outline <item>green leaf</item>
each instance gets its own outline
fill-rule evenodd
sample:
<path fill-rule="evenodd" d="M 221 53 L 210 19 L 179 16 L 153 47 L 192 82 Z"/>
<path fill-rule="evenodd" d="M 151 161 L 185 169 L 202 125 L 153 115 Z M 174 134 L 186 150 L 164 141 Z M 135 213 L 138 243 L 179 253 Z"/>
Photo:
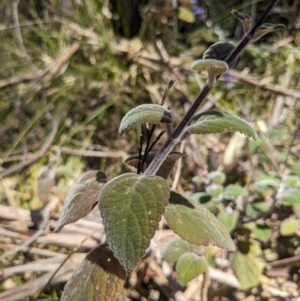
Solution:
<path fill-rule="evenodd" d="M 207 268 L 207 264 L 205 260 L 201 257 L 194 253 L 191 252 L 183 254 L 179 259 L 176 265 L 177 279 L 180 285 L 185 286 L 189 281 L 193 279 L 197 276 L 205 272 Z"/>
<path fill-rule="evenodd" d="M 296 208 L 300 208 L 300 189 L 296 188 L 292 188 L 279 192 L 276 196 L 277 201 L 278 199 L 278 203 L 282 203 L 280 204 L 295 206 Z"/>
<path fill-rule="evenodd" d="M 269 188 L 279 188 L 280 184 L 278 180 L 278 179 L 271 178 L 268 178 L 264 179 L 255 183 L 255 189 L 258 191 L 262 192 Z"/>
<path fill-rule="evenodd" d="M 225 211 L 221 211 L 221 213 L 220 211 L 217 217 L 219 217 L 218 218 L 224 226 L 228 232 L 229 232 L 234 229 L 238 220 L 238 218 L 236 214 L 234 213 L 230 213 Z"/>
<path fill-rule="evenodd" d="M 206 176 L 212 181 L 212 182 L 216 184 L 220 184 L 220 185 L 224 183 L 226 179 L 226 177 L 225 173 L 224 173 L 220 171 L 213 171 L 211 172 Z"/>
<path fill-rule="evenodd" d="M 65 225 L 76 221 L 90 213 L 97 203 L 98 197 L 101 189 L 106 182 L 106 175 L 101 171 L 90 171 L 83 174 L 77 181 L 70 190 L 68 195 L 64 203 L 64 205 L 58 221 L 54 230 L 56 233 Z"/>
<path fill-rule="evenodd" d="M 230 200 L 236 200 L 234 199 L 238 196 L 247 196 L 248 194 L 247 190 L 244 188 L 238 185 L 233 184 L 229 184 L 229 185 L 225 187 L 224 192 L 223 194 L 225 199 Z"/>
<path fill-rule="evenodd" d="M 247 290 L 253 287 L 259 283 L 260 282 L 261 268 L 254 256 L 251 255 L 253 254 L 245 254 L 241 252 L 237 251 L 239 252 L 234 253 L 231 259 L 231 265 L 237 278 L 239 281 L 243 289 Z"/>
<path fill-rule="evenodd" d="M 172 191 L 171 190 L 169 205 L 166 207 L 164 215 L 171 229 L 184 240 L 196 245 L 208 245 L 210 244 L 233 251 L 235 250 L 235 246 L 228 232 L 218 219 L 208 210 L 198 203 L 194 201 L 185 198 L 181 195 Z"/>
<path fill-rule="evenodd" d="M 223 193 L 223 189 L 224 189 L 222 185 L 214 184 L 210 184 L 212 185 L 207 186 L 205 190 L 206 190 L 207 193 L 213 197 L 217 198 Z"/>
<path fill-rule="evenodd" d="M 115 257 L 113 253 L 106 244 L 92 249 L 87 255 L 82 263 L 77 268 L 74 273 L 65 286 L 61 299 L 63 301 L 112 301 L 117 300 L 123 287 L 123 284 L 126 276 L 126 272 L 124 268 Z"/>
<path fill-rule="evenodd" d="M 272 232 L 268 225 L 263 225 L 255 224 L 255 226 L 251 233 L 253 233 L 255 238 L 261 241 L 265 242 L 269 240 L 271 236 Z"/>
<path fill-rule="evenodd" d="M 298 161 L 294 163 L 291 168 L 291 172 L 294 174 L 299 176 L 300 174 L 300 161 Z"/>
<path fill-rule="evenodd" d="M 157 172 L 156 175 L 161 177 L 165 179 L 167 179 L 175 164 L 178 159 L 182 157 L 182 153 L 173 151 L 169 154 Z M 128 165 L 137 168 L 139 163 L 139 154 L 134 154 L 126 159 L 125 162 Z M 150 152 L 147 157 L 145 161 L 145 165 L 141 172 L 143 172 L 148 166 L 154 158 L 157 153 L 158 152 Z"/>
<path fill-rule="evenodd" d="M 177 261 L 179 257 L 185 253 L 193 251 L 192 250 L 192 246 L 190 243 L 179 238 L 175 238 L 167 243 L 161 250 L 161 254 L 164 259 L 173 264 Z"/>
<path fill-rule="evenodd" d="M 255 139 L 257 138 L 257 134 L 255 130 L 245 121 L 239 117 L 228 114 L 228 113 L 216 110 L 211 110 L 199 114 L 195 116 L 192 120 L 191 125 L 187 127 L 187 131 L 192 134 L 201 134 L 220 133 L 228 131 L 238 131 L 246 135 Z"/>
<path fill-rule="evenodd" d="M 107 240 L 112 250 L 121 263 L 127 270 L 132 271 L 139 262 L 150 243 L 151 238 L 153 237 L 165 208 L 168 203 L 169 195 L 169 188 L 165 180 L 160 177 L 154 176 L 141 176 L 132 173 L 128 173 L 119 176 L 113 179 L 106 184 L 100 192 L 99 201 L 99 208 L 103 221 Z"/>
<path fill-rule="evenodd" d="M 264 200 L 258 200 L 260 199 L 249 202 L 248 202 L 246 206 L 245 212 L 247 216 L 255 216 L 265 212 L 269 210 L 270 206 L 270 205 L 265 202 Z"/>
<path fill-rule="evenodd" d="M 212 198 L 213 197 L 209 194 L 205 192 L 198 192 L 194 194 L 190 197 L 193 200 L 198 202 L 202 204 L 209 202 Z"/>
<path fill-rule="evenodd" d="M 188 9 L 182 6 L 180 6 L 178 10 L 178 19 L 179 19 L 185 22 L 190 23 L 194 23 L 195 21 L 196 20 L 194 15 L 191 10 Z"/>
<path fill-rule="evenodd" d="M 285 188 L 299 188 L 300 186 L 300 177 L 298 176 L 291 175 L 287 175 L 283 177 L 282 182 Z"/>
<path fill-rule="evenodd" d="M 120 135 L 132 128 L 137 124 L 146 123 L 158 124 L 163 123 L 167 123 L 172 124 L 172 116 L 169 110 L 160 105 L 156 104 L 142 104 L 130 110 L 123 118 L 120 125 L 119 130 Z"/>
<path fill-rule="evenodd" d="M 280 234 L 283 236 L 290 236 L 295 234 L 300 228 L 300 222 L 294 218 L 288 218 L 284 220 L 283 220 L 280 225 Z"/>

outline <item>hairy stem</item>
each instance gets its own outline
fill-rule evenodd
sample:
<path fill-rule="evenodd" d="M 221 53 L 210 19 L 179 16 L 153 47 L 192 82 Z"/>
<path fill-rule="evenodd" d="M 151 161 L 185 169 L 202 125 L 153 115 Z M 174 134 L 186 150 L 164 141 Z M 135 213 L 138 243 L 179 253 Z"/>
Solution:
<path fill-rule="evenodd" d="M 182 134 L 185 128 L 189 123 L 199 107 L 202 104 L 206 97 L 211 91 L 212 87 L 206 83 L 202 90 L 199 94 L 194 102 L 186 113 L 181 121 L 175 129 L 172 135 L 166 142 L 149 165 L 144 174 L 147 175 L 155 175 L 158 170 L 168 155 L 173 149 L 180 140 Z M 227 57 L 226 62 L 229 65 L 236 60 L 241 52 L 251 41 L 257 28 L 262 25 L 268 15 L 278 0 L 271 0 L 263 13 L 260 18 L 253 27 L 243 38 L 240 42 L 233 50 L 229 56 Z M 217 79 L 220 77 L 218 75 Z"/>

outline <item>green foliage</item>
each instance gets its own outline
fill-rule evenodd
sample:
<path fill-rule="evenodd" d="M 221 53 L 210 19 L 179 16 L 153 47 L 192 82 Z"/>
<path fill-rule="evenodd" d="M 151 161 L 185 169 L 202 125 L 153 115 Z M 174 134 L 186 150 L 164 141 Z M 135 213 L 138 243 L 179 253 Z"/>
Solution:
<path fill-rule="evenodd" d="M 120 125 L 119 130 L 120 135 L 127 131 L 136 125 L 142 123 L 158 124 L 163 123 L 172 123 L 172 116 L 169 110 L 165 109 L 163 106 L 154 104 L 143 104 L 129 111 L 123 118 Z"/>
<path fill-rule="evenodd" d="M 150 243 L 150 241 L 154 234 L 169 199 L 169 189 L 167 183 L 161 177 L 153 176 L 140 176 L 136 174 L 127 173 L 114 178 L 106 184 L 100 192 L 99 199 L 99 208 L 103 221 L 108 242 L 112 250 L 121 263 L 127 270 L 132 271 L 136 266 L 145 252 Z"/>
<path fill-rule="evenodd" d="M 204 258 L 201 257 L 194 253 L 190 252 L 191 253 L 186 253 L 180 256 L 180 257 L 177 262 L 176 266 L 177 278 L 180 285 L 184 286 L 191 280 L 197 276 L 205 272 L 206 268 L 207 268 L 207 264 Z"/>
<path fill-rule="evenodd" d="M 126 272 L 124 268 L 115 257 L 114 254 L 107 245 L 100 245 L 89 252 L 81 264 L 77 268 L 73 275 L 69 280 L 65 287 L 61 300 L 71 300 L 78 301 L 82 300 L 91 301 L 97 300 L 99 301 L 110 300 L 116 300 L 123 285 L 126 276 Z M 85 278 L 85 282 L 81 280 Z"/>
<path fill-rule="evenodd" d="M 255 139 L 257 138 L 257 134 L 255 130 L 245 121 L 237 116 L 233 116 L 225 112 L 215 110 L 211 110 L 197 115 L 193 118 L 191 125 L 187 127 L 187 131 L 192 134 L 200 134 L 217 133 L 221 133 L 227 131 L 238 131 L 246 135 Z"/>
<path fill-rule="evenodd" d="M 181 195 L 172 191 L 171 192 L 169 204 L 166 208 L 164 215 L 171 229 L 183 239 L 193 244 L 200 245 L 205 245 L 212 244 L 222 248 L 226 248 L 229 250 L 235 250 L 235 246 L 228 233 L 218 219 L 205 208 L 198 203 L 185 198 Z"/>
<path fill-rule="evenodd" d="M 44 148 L 54 157 L 66 146 L 70 146 L 69 152 L 78 149 L 93 149 L 101 145 L 122 149 L 122 153 L 131 151 L 134 144 L 123 139 L 117 140 L 117 133 L 122 134 L 133 128 L 138 127 L 139 141 L 135 145 L 139 152 L 127 158 L 124 162 L 137 169 L 137 174 L 123 172 L 121 164 L 111 164 L 110 159 L 88 160 L 87 166 L 96 165 L 95 169 L 105 169 L 105 174 L 97 170 L 84 173 L 70 190 L 55 229 L 56 231 L 88 214 L 98 202 L 108 244 L 96 247 L 87 256 L 66 285 L 62 300 L 116 300 L 122 288 L 127 271 L 133 271 L 143 257 L 163 215 L 171 229 L 182 238 L 170 241 L 162 249 L 162 257 L 176 266 L 177 280 L 182 286 L 207 269 L 207 263 L 214 262 L 214 253 L 203 247 L 210 244 L 233 251 L 237 242 L 238 250 L 232 257 L 231 265 L 242 287 L 247 290 L 259 283 L 263 269 L 255 256 L 262 251 L 263 243 L 271 239 L 271 229 L 261 217 L 270 215 L 274 207 L 289 206 L 292 212 L 299 208 L 300 191 L 299 166 L 294 163 L 289 175 L 279 180 L 280 176 L 269 173 L 257 181 L 256 173 L 245 179 L 231 180 L 226 166 L 220 166 L 224 172 L 214 171 L 207 174 L 201 166 L 202 174 L 193 178 L 193 186 L 186 181 L 183 185 L 188 191 L 192 187 L 197 191 L 190 199 L 170 190 L 168 178 L 177 160 L 187 158 L 182 153 L 173 151 L 175 146 L 193 134 L 220 134 L 231 131 L 239 131 L 247 136 L 250 144 L 257 138 L 256 127 L 265 134 L 257 122 L 254 127 L 242 119 L 229 113 L 213 109 L 194 115 L 222 74 L 235 64 L 247 40 L 235 47 L 232 43 L 225 41 L 214 43 L 218 39 L 208 31 L 202 30 L 188 34 L 185 41 L 181 36 L 176 39 L 175 25 L 170 45 L 156 41 L 157 55 L 151 42 L 158 36 L 164 40 L 166 35 L 161 31 L 163 24 L 174 24 L 178 17 L 180 24 L 198 22 L 189 1 L 181 1 L 177 10 L 151 3 L 137 11 L 144 13 L 139 35 L 148 41 L 149 47 L 142 44 L 140 39 L 124 40 L 113 35 L 112 27 L 123 30 L 122 35 L 129 39 L 134 35 L 131 27 L 134 16 L 124 2 L 115 1 L 119 4 L 112 15 L 105 1 L 73 1 L 69 12 L 62 10 L 60 19 L 55 17 L 58 7 L 52 0 L 48 5 L 53 22 L 44 22 L 34 10 L 26 10 L 23 17 L 27 14 L 38 19 L 35 26 L 22 26 L 25 48 L 31 48 L 28 54 L 16 46 L 21 42 L 10 38 L 7 44 L 7 60 L 1 69 L 9 75 L 2 91 L 1 116 L 10 126 L 0 131 L 1 136 L 8 146 L 2 158 L 21 157 L 29 141 L 40 141 L 52 127 L 51 121 L 58 116 L 61 122 L 54 148 Z M 198 72 L 207 71 L 208 81 L 187 113 L 175 127 L 184 106 L 176 103 L 168 93 L 173 81 L 165 92 L 160 104 L 145 104 L 145 99 L 157 100 L 163 93 L 157 85 L 163 78 L 177 77 L 182 85 L 181 71 L 187 71 L 163 49 L 179 52 L 181 39 L 204 52 L 203 59 L 194 61 L 191 68 Z M 219 88 L 213 92 L 219 107 L 230 112 L 237 111 L 227 99 L 242 97 L 241 111 L 249 120 L 256 121 L 255 105 L 263 103 L 254 98 L 261 94 L 232 80 L 226 84 L 235 86 L 226 92 Z M 278 165 L 291 161 L 291 156 L 285 156 L 284 148 L 273 153 L 273 149 L 268 147 L 267 139 L 259 138 L 245 153 L 266 170 L 279 170 Z M 261 83 L 268 87 L 271 54 L 252 44 L 245 55 L 251 58 L 238 63 L 242 67 L 265 73 L 266 77 Z M 55 159 L 49 157 L 48 166 L 54 165 L 58 181 L 56 194 L 62 186 L 65 194 L 67 179 L 76 179 L 84 166 L 80 160 L 74 162 L 77 170 L 68 170 L 63 158 Z M 263 19 L 248 38 L 253 42 L 269 32 L 284 29 L 282 25 L 265 23 Z M 297 235 L 300 223 L 293 217 L 288 217 L 281 223 L 279 235 L 287 237 Z M 242 23 L 245 38 L 252 25 L 250 16 L 233 11 L 233 15 Z M 174 94 L 180 97 L 200 92 L 191 79 L 188 85 L 181 90 L 176 87 Z M 268 134 L 275 139 L 287 139 L 280 125 Z M 40 180 L 37 184 L 40 190 L 33 199 L 44 198 L 48 187 Z M 245 251 L 238 240 L 257 242 Z M 19 73 L 22 77 L 16 90 L 10 88 Z M 285 63 L 288 59 L 290 48 L 281 51 Z M 162 147 L 159 140 L 166 131 L 167 136 Z M 31 184 L 30 191 L 35 191 L 34 184 L 22 183 L 26 189 Z M 25 203 L 31 197 L 15 195 Z M 106 183 L 106 176 L 121 174 Z M 202 41 L 213 43 L 207 50 Z M 225 134 L 217 138 L 221 140 L 230 137 Z M 163 129 L 157 136 L 157 124 Z M 170 11 L 175 11 L 172 23 Z M 28 61 L 19 63 L 21 57 Z M 228 232 L 233 232 L 234 242 Z M 167 95 L 169 104 L 164 105 Z"/>

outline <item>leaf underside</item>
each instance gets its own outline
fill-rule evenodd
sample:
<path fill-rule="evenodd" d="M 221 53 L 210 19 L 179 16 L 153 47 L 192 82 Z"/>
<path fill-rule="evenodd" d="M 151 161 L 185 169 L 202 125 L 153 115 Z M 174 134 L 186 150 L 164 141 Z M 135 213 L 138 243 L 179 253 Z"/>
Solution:
<path fill-rule="evenodd" d="M 126 272 L 124 268 L 114 256 L 113 252 L 109 248 L 107 244 L 104 244 L 93 249 L 89 252 L 82 263 L 77 268 L 72 276 L 67 283 L 61 298 L 62 301 L 116 301 L 121 292 L 126 275 Z"/>
<path fill-rule="evenodd" d="M 172 124 L 172 116 L 170 111 L 164 107 L 160 105 L 156 104 L 143 104 L 130 110 L 123 118 L 120 125 L 119 130 L 119 134 L 121 135 L 125 132 L 134 127 L 135 125 L 143 123 L 150 123 L 154 124 L 167 123 Z"/>
<path fill-rule="evenodd" d="M 247 122 L 240 118 L 218 110 L 211 110 L 204 112 L 197 115 L 192 119 L 191 125 L 188 126 L 186 130 L 191 134 L 201 134 L 220 133 L 228 131 L 238 131 L 252 138 L 257 139 L 257 134 L 255 130 Z"/>
<path fill-rule="evenodd" d="M 132 271 L 139 262 L 149 245 L 152 237 L 153 237 L 165 208 L 168 203 L 169 195 L 169 188 L 165 180 L 160 177 L 154 176 L 141 176 L 132 173 L 128 173 L 117 177 L 106 184 L 100 192 L 99 201 L 99 208 L 103 221 L 107 240 L 115 255 L 128 271 Z"/>
<path fill-rule="evenodd" d="M 90 213 L 97 203 L 99 194 L 101 189 L 106 182 L 106 175 L 101 171 L 93 170 L 95 171 L 89 171 L 83 174 L 72 187 L 69 192 L 64 204 L 63 208 L 58 221 L 54 230 L 56 233 L 65 225 L 76 221 Z"/>
<path fill-rule="evenodd" d="M 183 196 L 175 192 L 171 191 L 169 205 L 166 207 L 164 215 L 171 229 L 184 240 L 196 245 L 207 245 L 211 244 L 221 248 L 225 248 L 233 252 L 236 248 L 228 232 L 219 220 L 208 210 L 200 204 L 192 200 L 184 198 Z"/>

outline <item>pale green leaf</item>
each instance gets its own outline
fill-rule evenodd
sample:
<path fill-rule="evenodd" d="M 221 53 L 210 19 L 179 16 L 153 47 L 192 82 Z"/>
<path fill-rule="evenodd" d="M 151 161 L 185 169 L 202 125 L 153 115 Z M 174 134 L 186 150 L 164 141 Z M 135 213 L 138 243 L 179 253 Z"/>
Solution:
<path fill-rule="evenodd" d="M 300 189 L 296 188 L 292 188 L 279 192 L 276 196 L 277 201 L 278 199 L 278 203 L 280 203 L 286 205 L 295 206 L 296 208 L 300 208 Z"/>
<path fill-rule="evenodd" d="M 257 138 L 257 133 L 252 127 L 252 126 L 242 119 L 236 116 L 231 115 L 225 112 L 220 111 L 216 110 L 211 110 L 199 114 L 194 117 L 191 123 L 192 124 L 187 127 L 187 131 L 192 134 L 202 134 L 219 133 L 231 131 L 238 131 L 246 135 L 255 139 Z"/>
<path fill-rule="evenodd" d="M 126 272 L 124 268 L 115 257 L 113 253 L 106 244 L 92 249 L 87 255 L 83 261 L 77 268 L 74 273 L 65 286 L 64 291 L 61 297 L 61 301 L 112 301 L 117 300 L 123 287 L 123 284 L 126 276 Z"/>
<path fill-rule="evenodd" d="M 192 250 L 192 246 L 190 243 L 179 238 L 176 238 L 165 244 L 161 250 L 161 254 L 164 259 L 171 263 L 175 263 L 182 254 L 193 251 Z"/>
<path fill-rule="evenodd" d="M 223 194 L 225 199 L 230 200 L 235 200 L 236 197 L 241 196 L 247 196 L 248 194 L 247 190 L 244 188 L 238 185 L 233 184 L 229 184 L 229 185 L 225 187 L 224 192 Z"/>
<path fill-rule="evenodd" d="M 61 213 L 58 221 L 54 230 L 56 233 L 65 225 L 76 221 L 90 213 L 97 203 L 99 194 L 103 186 L 106 182 L 106 176 L 103 172 L 95 170 L 87 172 L 80 177 L 70 190 L 66 199 Z"/>
<path fill-rule="evenodd" d="M 157 104 L 142 104 L 130 110 L 123 118 L 120 125 L 119 130 L 120 135 L 132 128 L 137 124 L 146 123 L 158 124 L 162 123 L 166 123 L 171 124 L 172 122 L 172 116 L 169 110 L 162 106 Z"/>
<path fill-rule="evenodd" d="M 186 8 L 182 6 L 180 6 L 178 10 L 178 19 L 179 19 L 183 21 L 189 23 L 194 23 L 195 21 L 196 20 L 194 15 L 191 10 Z"/>
<path fill-rule="evenodd" d="M 283 177 L 282 182 L 285 188 L 299 188 L 300 186 L 300 178 L 299 176 L 291 175 L 287 175 Z"/>
<path fill-rule="evenodd" d="M 99 200 L 99 208 L 103 221 L 107 240 L 116 257 L 127 270 L 132 271 L 141 259 L 150 243 L 151 238 L 153 237 L 165 208 L 168 203 L 169 195 L 169 188 L 165 180 L 160 177 L 154 176 L 142 176 L 132 173 L 128 173 L 117 177 L 108 182 L 103 188 L 100 193 Z"/>
<path fill-rule="evenodd" d="M 166 208 L 164 215 L 171 229 L 184 240 L 196 245 L 207 245 L 211 244 L 221 248 L 225 248 L 232 251 L 235 250 L 235 246 L 228 232 L 218 219 L 208 210 L 198 203 L 186 198 L 179 194 L 171 191 L 171 194 L 169 204 Z"/>
<path fill-rule="evenodd" d="M 217 216 L 226 229 L 226 230 L 230 232 L 230 231 L 234 229 L 238 220 L 238 216 L 234 213 L 230 213 L 225 211 L 220 211 L 222 212 L 219 212 L 218 216 Z"/>
<path fill-rule="evenodd" d="M 239 251 L 235 253 L 234 253 L 231 259 L 231 265 L 233 270 L 243 289 L 247 290 L 253 287 L 259 283 L 260 281 L 261 270 L 261 266 L 260 265 L 252 254 L 245 254 Z"/>
<path fill-rule="evenodd" d="M 290 236 L 296 233 L 300 228 L 300 221 L 299 221 L 294 218 L 288 218 L 284 220 L 283 220 L 280 225 L 280 234 L 283 236 Z"/>
<path fill-rule="evenodd" d="M 176 265 L 177 279 L 180 285 L 184 286 L 190 281 L 199 275 L 205 272 L 207 268 L 207 264 L 204 258 L 201 257 L 194 253 L 190 252 L 182 255 L 178 260 Z"/>
<path fill-rule="evenodd" d="M 223 193 L 224 187 L 222 185 L 216 184 L 212 184 L 208 186 L 207 186 L 205 190 L 206 190 L 206 194 L 207 193 L 213 197 L 217 198 Z"/>
<path fill-rule="evenodd" d="M 225 182 L 226 178 L 226 174 L 220 171 L 214 171 L 210 172 L 207 176 L 213 183 L 218 184 L 223 184 Z"/>

